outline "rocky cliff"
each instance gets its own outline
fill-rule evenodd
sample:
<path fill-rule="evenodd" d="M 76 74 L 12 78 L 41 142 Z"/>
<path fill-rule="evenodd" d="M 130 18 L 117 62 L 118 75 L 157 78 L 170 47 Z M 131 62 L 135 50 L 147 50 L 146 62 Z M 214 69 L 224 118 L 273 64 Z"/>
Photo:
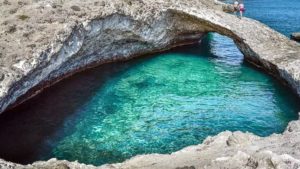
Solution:
<path fill-rule="evenodd" d="M 246 18 L 240 19 L 220 10 L 229 8 L 218 2 L 199 0 L 120 0 L 109 1 L 89 0 L 84 1 L 76 0 L 69 1 L 59 0 L 38 0 L 32 1 L 0 0 L 0 66 L 0 112 L 19 104 L 41 91 L 46 87 L 55 83 L 64 78 L 87 68 L 109 62 L 128 59 L 150 53 L 168 49 L 175 46 L 199 41 L 203 35 L 209 32 L 217 32 L 232 38 L 245 56 L 246 60 L 263 69 L 291 87 L 300 96 L 300 45 L 257 21 Z M 170 155 L 150 155 L 136 157 L 122 164 L 106 165 L 100 168 L 230 168 L 280 168 L 299 167 L 300 151 L 300 140 L 299 121 L 291 122 L 285 134 L 262 138 L 248 133 L 234 132 L 236 133 L 227 132 L 221 133 L 217 136 L 206 139 L 203 144 L 187 148 Z M 39 162 L 26 166 L 0 161 L 0 166 L 15 168 L 55 168 L 94 168 L 90 166 L 73 162 L 51 160 L 47 162 Z"/>
<path fill-rule="evenodd" d="M 0 67 L 0 112 L 25 100 L 36 94 L 43 88 L 50 85 L 63 78 L 77 71 L 83 70 L 87 67 L 118 60 L 128 59 L 135 56 L 166 49 L 178 45 L 197 40 L 199 40 L 204 31 L 201 25 L 193 23 L 192 18 L 176 17 L 174 12 L 167 11 L 175 5 L 185 5 L 166 1 L 141 1 L 137 0 L 133 1 L 123 0 L 110 2 L 110 1 L 64 1 L 60 0 L 54 1 L 12 1 L 2 0 L 1 5 L 0 46 L 1 52 Z M 208 2 L 204 3 L 195 1 L 194 4 L 202 8 L 210 6 Z"/>

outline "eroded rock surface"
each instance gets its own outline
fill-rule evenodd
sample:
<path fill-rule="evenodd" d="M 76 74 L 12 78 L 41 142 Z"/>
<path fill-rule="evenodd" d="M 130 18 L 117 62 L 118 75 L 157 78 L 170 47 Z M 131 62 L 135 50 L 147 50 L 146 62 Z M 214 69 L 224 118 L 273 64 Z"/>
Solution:
<path fill-rule="evenodd" d="M 101 0 L 69 0 L 36 0 L 32 1 L 0 0 L 0 93 L 0 112 L 20 103 L 33 96 L 44 88 L 78 71 L 94 66 L 108 62 L 127 59 L 145 54 L 168 49 L 175 46 L 198 41 L 206 32 L 217 32 L 233 39 L 245 56 L 246 60 L 264 69 L 286 83 L 296 92 L 300 95 L 300 45 L 266 26 L 254 20 L 246 18 L 241 19 L 221 11 L 224 5 L 213 1 L 197 0 Z M 291 122 L 284 134 L 262 138 L 249 133 L 233 132 L 224 132 L 206 139 L 203 144 L 186 148 L 170 155 L 161 155 L 157 154 L 135 157 L 121 164 L 105 165 L 99 168 L 299 168 L 300 150 L 300 121 Z M 24 166 L 0 160 L 0 167 L 7 168 L 96 168 L 93 166 L 89 166 L 75 162 L 59 161 L 53 159 L 47 162 L 37 162 L 31 165 Z"/>
<path fill-rule="evenodd" d="M 27 99 L 44 87 L 53 83 L 58 80 L 86 67 L 113 61 L 117 60 L 128 59 L 134 56 L 165 49 L 192 41 L 199 40 L 204 31 L 200 24 L 195 24 L 190 16 L 188 20 L 182 23 L 183 17 L 175 18 L 174 13 L 168 11 L 172 6 L 191 5 L 191 1 L 186 0 L 181 3 L 170 1 L 162 1 L 122 0 L 108 1 L 90 0 L 86 1 L 74 0 L 70 1 L 58 0 L 22 1 L 13 0 L 0 0 L 0 7 L 1 14 L 0 21 L 0 66 L 1 77 L 0 88 L 0 112 L 3 112 L 8 107 L 19 103 Z M 192 4 L 200 7 L 197 9 L 205 9 L 215 3 L 207 0 L 202 2 L 194 0 Z"/>

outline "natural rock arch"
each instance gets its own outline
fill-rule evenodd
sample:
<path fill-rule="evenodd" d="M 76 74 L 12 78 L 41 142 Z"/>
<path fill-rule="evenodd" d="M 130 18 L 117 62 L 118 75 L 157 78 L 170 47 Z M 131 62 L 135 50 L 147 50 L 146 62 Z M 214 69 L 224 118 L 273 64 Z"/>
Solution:
<path fill-rule="evenodd" d="M 265 70 L 271 74 L 287 83 L 291 87 L 300 95 L 300 77 L 299 73 L 300 69 L 300 45 L 297 43 L 290 40 L 281 34 L 273 30 L 267 26 L 259 22 L 252 19 L 246 18 L 239 19 L 239 18 L 229 14 L 225 14 L 218 11 L 206 11 L 205 13 L 197 12 L 196 9 L 187 11 L 181 10 L 177 10 L 173 11 L 182 15 L 188 15 L 195 18 L 200 25 L 205 25 L 206 31 L 219 33 L 233 39 L 240 50 L 244 55 L 246 60 Z"/>
<path fill-rule="evenodd" d="M 286 82 L 300 95 L 299 69 L 300 59 L 299 60 L 300 46 L 295 42 L 291 41 L 279 33 L 260 23 L 254 20 L 246 18 L 241 19 L 229 14 L 211 9 L 204 9 L 198 10 L 196 7 L 170 7 L 158 12 L 159 16 L 153 16 L 153 14 L 148 14 L 140 19 L 135 15 L 127 15 L 126 11 L 120 12 L 114 12 L 100 19 L 95 18 L 81 23 L 73 24 L 67 32 L 67 38 L 63 41 L 51 43 L 48 48 L 35 57 L 25 60 L 20 60 L 12 66 L 19 71 L 11 71 L 22 78 L 6 78 L 2 79 L 2 87 L 0 99 L 1 112 L 7 108 L 18 104 L 34 95 L 42 89 L 77 71 L 93 66 L 112 61 L 128 59 L 136 56 L 168 49 L 175 46 L 198 41 L 206 32 L 215 32 L 232 38 L 245 56 L 246 60 L 253 63 Z M 37 62 L 38 59 L 39 64 L 32 65 L 32 62 Z"/>

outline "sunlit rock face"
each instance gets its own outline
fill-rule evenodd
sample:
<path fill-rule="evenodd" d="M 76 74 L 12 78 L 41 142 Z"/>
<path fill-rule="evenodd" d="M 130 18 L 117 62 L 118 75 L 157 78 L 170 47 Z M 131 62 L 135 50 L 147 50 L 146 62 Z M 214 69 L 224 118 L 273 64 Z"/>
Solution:
<path fill-rule="evenodd" d="M 76 0 L 68 1 L 54 0 L 25 2 L 1 0 L 0 5 L 1 16 L 0 35 L 0 113 L 30 98 L 46 87 L 78 71 L 107 62 L 129 59 L 144 54 L 165 50 L 178 45 L 196 42 L 207 32 L 217 32 L 233 39 L 245 56 L 246 60 L 264 69 L 286 83 L 296 92 L 300 95 L 300 45 L 258 22 L 247 18 L 240 19 L 220 11 L 222 4 L 210 1 L 199 1 L 193 0 L 171 1 L 138 0 L 134 1 L 121 0 L 111 1 L 98 1 L 94 0 L 82 1 Z M 293 134 L 288 133 L 264 139 L 253 136 L 254 140 L 258 139 L 262 141 L 254 144 L 258 149 L 252 148 L 256 150 L 275 150 L 279 154 L 275 158 L 279 160 L 278 164 L 283 161 L 289 164 L 298 165 L 298 161 L 293 158 L 299 158 L 297 152 L 299 145 L 296 140 L 299 140 L 298 131 L 293 128 L 299 125 L 292 125 Z M 222 133 L 214 140 L 222 140 L 233 133 Z M 250 149 L 246 154 L 241 154 L 236 157 L 252 157 Z M 295 141 L 293 144 L 287 144 L 284 138 Z M 278 145 L 283 144 L 279 149 L 270 144 L 274 142 Z M 211 153 L 223 147 L 213 146 Z M 222 158 L 221 160 L 236 160 L 234 156 L 227 158 Z M 249 134 L 238 134 L 238 137 L 250 137 Z M 19 165 L 3 162 L 4 166 L 11 165 L 15 167 Z M 66 162 L 65 165 L 75 166 L 80 164 Z M 237 143 L 232 152 L 240 150 Z M 209 162 L 216 156 L 207 156 Z M 48 164 L 57 164 L 62 162 L 52 161 Z M 211 165 L 218 165 L 217 158 Z M 280 156 L 286 152 L 291 156 Z M 141 158 L 134 158 L 131 162 L 137 161 Z M 226 151 L 222 149 L 222 153 L 227 156 Z M 48 163 L 39 163 L 35 165 L 43 165 Z M 210 144 L 198 146 L 207 146 L 211 148 Z M 205 165 L 200 162 L 197 166 Z M 171 158 L 165 155 L 166 160 Z M 296 148 L 288 147 L 292 145 Z M 260 159 L 258 155 L 254 157 Z M 232 166 L 228 161 L 228 166 Z M 295 160 L 288 163 L 291 159 Z M 260 144 L 264 146 L 256 146 Z M 115 165 L 119 167 L 123 165 Z"/>

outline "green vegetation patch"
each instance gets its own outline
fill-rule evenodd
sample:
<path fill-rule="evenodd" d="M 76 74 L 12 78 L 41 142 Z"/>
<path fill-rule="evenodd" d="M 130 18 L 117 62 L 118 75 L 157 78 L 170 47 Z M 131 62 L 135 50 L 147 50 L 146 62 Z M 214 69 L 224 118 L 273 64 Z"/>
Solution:
<path fill-rule="evenodd" d="M 18 15 L 18 19 L 22 20 L 23 21 L 29 19 L 30 17 L 26 15 Z"/>

